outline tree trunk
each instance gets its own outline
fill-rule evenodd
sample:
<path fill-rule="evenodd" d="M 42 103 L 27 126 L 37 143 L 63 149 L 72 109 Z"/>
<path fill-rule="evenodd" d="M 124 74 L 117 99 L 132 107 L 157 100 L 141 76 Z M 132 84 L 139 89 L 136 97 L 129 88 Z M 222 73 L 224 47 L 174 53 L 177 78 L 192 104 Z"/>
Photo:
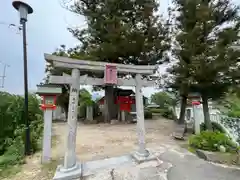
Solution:
<path fill-rule="evenodd" d="M 114 104 L 114 96 L 113 92 L 114 90 L 113 86 L 106 86 L 105 89 L 105 94 L 104 109 L 104 122 L 106 123 L 110 123 L 110 122 L 113 117 L 114 112 L 113 108 L 115 107 Z"/>
<path fill-rule="evenodd" d="M 64 109 L 66 121 L 68 120 L 68 106 L 64 106 L 63 109 Z"/>
<path fill-rule="evenodd" d="M 185 122 L 185 115 L 187 103 L 187 96 L 182 96 L 181 100 L 181 104 L 180 115 L 178 120 L 178 124 L 184 124 Z"/>
<path fill-rule="evenodd" d="M 206 127 L 207 130 L 212 130 L 212 125 L 210 119 L 209 110 L 208 103 L 208 99 L 206 95 L 202 95 L 203 107 L 204 120 Z"/>

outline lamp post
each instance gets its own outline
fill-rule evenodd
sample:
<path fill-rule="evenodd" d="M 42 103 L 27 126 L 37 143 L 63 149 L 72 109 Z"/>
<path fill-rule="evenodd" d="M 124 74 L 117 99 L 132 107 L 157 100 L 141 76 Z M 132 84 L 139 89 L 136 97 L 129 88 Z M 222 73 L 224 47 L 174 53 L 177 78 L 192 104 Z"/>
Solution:
<path fill-rule="evenodd" d="M 24 67 L 24 98 L 25 96 L 24 103 L 24 114 L 26 129 L 25 149 L 25 155 L 30 155 L 31 152 L 30 147 L 30 131 L 28 115 L 28 83 L 27 64 L 27 52 L 26 33 L 26 29 L 27 15 L 33 13 L 33 9 L 27 4 L 23 2 L 19 1 L 14 1 L 12 4 L 15 9 L 19 12 L 20 18 L 20 24 L 22 25 L 23 29 L 23 49 Z"/>

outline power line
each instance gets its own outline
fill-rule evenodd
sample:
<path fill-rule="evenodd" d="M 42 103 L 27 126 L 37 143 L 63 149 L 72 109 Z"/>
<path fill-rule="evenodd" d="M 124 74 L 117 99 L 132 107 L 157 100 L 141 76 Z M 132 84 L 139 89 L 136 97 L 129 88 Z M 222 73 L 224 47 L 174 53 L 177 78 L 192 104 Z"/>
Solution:
<path fill-rule="evenodd" d="M 5 21 L 0 21 L 0 25 L 7 26 L 7 28 L 11 29 L 12 28 L 18 29 L 16 30 L 19 31 L 15 34 L 20 34 L 20 31 L 22 31 L 22 26 L 21 25 L 17 25 L 13 23 L 3 22 Z"/>

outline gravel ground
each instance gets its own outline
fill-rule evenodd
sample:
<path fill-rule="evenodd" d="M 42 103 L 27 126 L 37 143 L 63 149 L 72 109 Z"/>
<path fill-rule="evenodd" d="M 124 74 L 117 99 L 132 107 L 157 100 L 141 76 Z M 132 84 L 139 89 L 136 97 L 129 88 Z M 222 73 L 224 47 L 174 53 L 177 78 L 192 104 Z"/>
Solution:
<path fill-rule="evenodd" d="M 137 141 L 136 124 L 125 124 L 117 125 L 101 124 L 87 125 L 79 124 L 78 129 L 76 147 L 76 151 L 78 158 L 82 161 L 94 160 L 126 154 L 133 151 L 137 148 Z M 41 154 L 35 154 L 34 156 L 27 159 L 27 163 L 23 166 L 22 171 L 12 177 L 7 178 L 13 180 L 48 180 L 52 178 L 55 168 L 58 163 L 56 160 L 58 160 L 64 156 L 65 143 L 67 135 L 67 123 L 53 123 L 53 132 L 58 136 L 56 144 L 52 149 L 52 157 L 54 161 L 49 165 L 45 167 L 41 166 L 40 162 Z M 157 120 L 145 120 L 146 133 L 146 137 L 147 147 L 151 148 L 159 146 L 161 144 L 177 144 L 171 139 L 170 135 L 173 131 L 173 121 L 162 119 Z"/>

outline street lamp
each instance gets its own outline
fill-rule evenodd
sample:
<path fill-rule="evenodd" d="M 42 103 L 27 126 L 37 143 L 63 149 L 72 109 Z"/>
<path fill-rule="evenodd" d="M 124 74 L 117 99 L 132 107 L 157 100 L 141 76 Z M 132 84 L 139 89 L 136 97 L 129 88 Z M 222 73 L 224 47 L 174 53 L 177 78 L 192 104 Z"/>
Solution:
<path fill-rule="evenodd" d="M 24 67 L 24 98 L 25 96 L 24 105 L 24 113 L 26 129 L 26 133 L 25 148 L 25 153 L 26 155 L 30 155 L 31 151 L 30 148 L 30 131 L 28 115 L 28 83 L 27 64 L 27 52 L 26 33 L 26 29 L 27 15 L 33 13 L 33 9 L 27 4 L 23 2 L 19 1 L 14 1 L 12 4 L 15 9 L 19 12 L 20 18 L 20 24 L 22 24 L 23 30 L 23 49 Z"/>

